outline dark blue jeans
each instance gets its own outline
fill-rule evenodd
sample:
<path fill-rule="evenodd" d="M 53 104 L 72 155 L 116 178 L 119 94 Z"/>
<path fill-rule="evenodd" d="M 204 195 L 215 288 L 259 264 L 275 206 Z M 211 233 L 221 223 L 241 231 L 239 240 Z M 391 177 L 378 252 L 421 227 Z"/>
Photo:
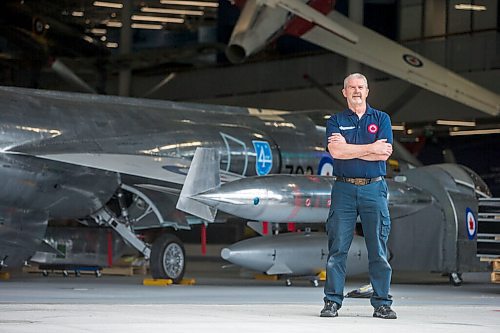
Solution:
<path fill-rule="evenodd" d="M 361 186 L 338 181 L 334 183 L 332 190 L 330 211 L 326 226 L 329 244 L 329 255 L 326 268 L 327 277 L 324 289 L 325 299 L 330 300 L 342 305 L 346 271 L 346 259 L 353 238 L 355 226 L 358 215 L 360 217 L 368 253 L 370 279 L 374 292 L 370 302 L 374 308 L 383 305 L 391 305 L 392 301 L 389 293 L 392 271 L 387 259 L 387 242 L 391 226 L 387 200 L 388 190 L 386 182 L 384 180 Z"/>

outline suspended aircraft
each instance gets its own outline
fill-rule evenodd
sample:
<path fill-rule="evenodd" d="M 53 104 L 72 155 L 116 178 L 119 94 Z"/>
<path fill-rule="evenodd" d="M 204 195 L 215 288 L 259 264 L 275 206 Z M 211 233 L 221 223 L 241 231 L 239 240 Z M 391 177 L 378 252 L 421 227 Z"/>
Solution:
<path fill-rule="evenodd" d="M 447 97 L 481 111 L 487 115 L 496 116 L 500 114 L 500 96 L 427 59 L 413 51 L 365 27 L 355 23 L 333 9 L 335 0 L 246 0 L 239 19 L 234 29 L 226 51 L 228 59 L 236 63 L 241 62 L 262 49 L 282 34 L 292 35 L 354 60 L 365 64 L 440 95 Z"/>

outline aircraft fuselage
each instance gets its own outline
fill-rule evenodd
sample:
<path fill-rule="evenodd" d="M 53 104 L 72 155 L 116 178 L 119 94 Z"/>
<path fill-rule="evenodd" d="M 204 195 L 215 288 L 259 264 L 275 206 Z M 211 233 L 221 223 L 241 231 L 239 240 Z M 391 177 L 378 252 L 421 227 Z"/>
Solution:
<path fill-rule="evenodd" d="M 102 208 L 112 197 L 127 175 L 120 171 L 126 163 L 127 170 L 134 169 L 133 176 L 144 176 L 144 182 L 148 181 L 147 161 L 155 161 L 159 165 L 155 182 L 161 181 L 179 187 L 197 147 L 217 148 L 221 157 L 220 170 L 246 176 L 280 173 L 318 173 L 318 162 L 325 153 L 322 144 L 323 136 L 310 119 L 302 115 L 263 112 L 253 109 L 215 106 L 45 91 L 18 88 L 0 87 L 0 98 L 2 102 L 0 116 L 0 177 L 3 181 L 0 197 L 0 211 L 4 221 L 0 228 L 0 239 L 9 239 L 11 243 L 0 246 L 0 261 L 3 257 L 6 264 L 13 265 L 26 260 L 43 239 L 48 219 L 84 218 Z M 180 181 L 162 178 L 163 170 L 180 175 Z M 176 160 L 177 164 L 170 164 L 166 161 Z M 20 254 L 18 247 L 25 248 Z"/>

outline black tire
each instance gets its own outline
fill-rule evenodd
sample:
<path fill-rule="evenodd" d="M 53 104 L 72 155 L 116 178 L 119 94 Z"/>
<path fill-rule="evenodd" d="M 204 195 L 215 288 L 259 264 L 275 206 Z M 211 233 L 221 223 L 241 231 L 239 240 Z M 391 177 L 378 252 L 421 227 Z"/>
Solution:
<path fill-rule="evenodd" d="M 185 250 L 181 241 L 176 236 L 166 233 L 158 237 L 153 243 L 151 252 L 150 265 L 151 274 L 154 279 L 170 279 L 176 284 L 180 283 L 184 275 L 186 262 L 185 257 Z"/>

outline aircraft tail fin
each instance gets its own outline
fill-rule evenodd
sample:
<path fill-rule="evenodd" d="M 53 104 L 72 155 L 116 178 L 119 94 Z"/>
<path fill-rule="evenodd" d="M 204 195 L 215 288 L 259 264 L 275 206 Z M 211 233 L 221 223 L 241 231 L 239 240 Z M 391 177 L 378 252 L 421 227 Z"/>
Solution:
<path fill-rule="evenodd" d="M 217 209 L 209 206 L 193 199 L 192 196 L 220 186 L 219 154 L 214 148 L 197 148 L 184 183 L 176 208 L 190 214 L 211 222 L 215 220 Z"/>

